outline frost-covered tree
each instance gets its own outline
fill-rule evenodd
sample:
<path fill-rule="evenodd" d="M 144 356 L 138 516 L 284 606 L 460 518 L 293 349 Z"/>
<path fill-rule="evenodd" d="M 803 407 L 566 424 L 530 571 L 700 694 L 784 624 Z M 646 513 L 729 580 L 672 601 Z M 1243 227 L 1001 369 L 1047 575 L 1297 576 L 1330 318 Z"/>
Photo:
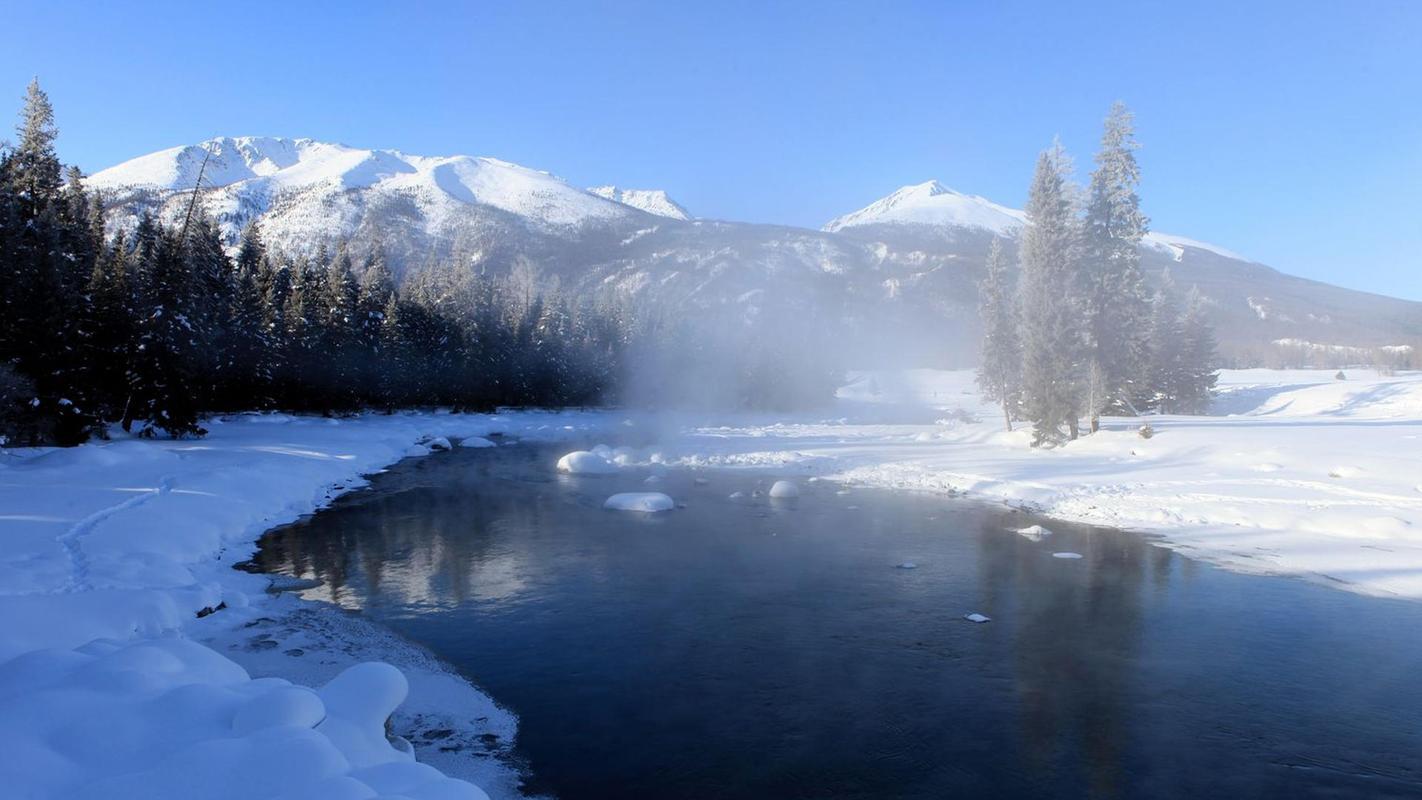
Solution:
<path fill-rule="evenodd" d="M 1187 380 L 1184 370 L 1184 342 L 1178 293 L 1168 269 L 1162 275 L 1161 284 L 1153 298 L 1149 342 L 1149 382 L 1151 393 L 1148 405 L 1165 413 L 1176 413 L 1176 402 Z"/>
<path fill-rule="evenodd" d="M 1080 290 L 1081 227 L 1074 187 L 1070 180 L 1070 160 L 1058 143 L 1039 156 L 1026 208 L 1028 224 L 1022 235 L 1019 256 L 1021 274 L 1022 388 L 1023 414 L 1034 426 L 1034 445 L 1050 444 L 1076 438 L 1084 397 L 1082 389 L 1087 341 Z"/>
<path fill-rule="evenodd" d="M 1179 395 L 1176 399 L 1177 413 L 1202 414 L 1208 412 L 1210 397 L 1219 376 L 1215 367 L 1216 343 L 1214 332 L 1208 318 L 1204 297 L 1193 285 L 1187 296 L 1184 315 L 1181 323 L 1182 335 L 1181 352 L 1182 356 L 1181 377 Z"/>
<path fill-rule="evenodd" d="M 1084 267 L 1091 354 L 1102 373 L 1107 407 L 1130 408 L 1133 402 L 1149 394 L 1147 373 L 1150 303 L 1140 268 L 1140 243 L 1148 228 L 1148 220 L 1141 210 L 1138 188 L 1141 173 L 1135 157 L 1134 119 L 1125 105 L 1117 102 L 1109 112 L 1091 178 L 1084 222 Z M 1092 414 L 1092 430 L 1098 427 L 1099 411 Z"/>
<path fill-rule="evenodd" d="M 985 278 L 980 285 L 980 317 L 983 330 L 977 382 L 985 397 L 1001 405 L 1006 429 L 1011 432 L 1013 419 L 1021 400 L 1022 353 L 1018 335 L 1019 316 L 1015 293 L 1016 283 L 1011 275 L 1008 261 L 999 239 L 994 238 L 988 253 Z"/>

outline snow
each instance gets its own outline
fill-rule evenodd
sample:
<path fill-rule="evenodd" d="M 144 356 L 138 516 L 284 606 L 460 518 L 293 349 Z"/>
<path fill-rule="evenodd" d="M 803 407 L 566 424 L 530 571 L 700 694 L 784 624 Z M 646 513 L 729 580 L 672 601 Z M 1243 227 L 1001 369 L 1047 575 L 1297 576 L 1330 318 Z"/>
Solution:
<path fill-rule="evenodd" d="M 683 221 L 690 220 L 691 216 L 684 207 L 672 200 L 664 190 L 626 189 L 611 185 L 588 188 L 590 193 L 654 215 Z"/>
<path fill-rule="evenodd" d="M 910 224 L 977 228 L 1001 235 L 1012 235 L 1026 223 L 1024 212 L 997 204 L 978 196 L 962 194 L 934 180 L 919 184 L 902 187 L 891 194 L 863 208 L 832 220 L 822 227 L 826 232 L 837 232 L 852 227 L 875 224 Z"/>
<path fill-rule="evenodd" d="M 589 475 L 608 474 L 618 471 L 618 466 L 610 461 L 603 454 L 592 451 L 573 451 L 561 457 L 556 464 L 558 471 L 571 474 L 585 474 Z"/>
<path fill-rule="evenodd" d="M 1001 205 L 979 196 L 965 194 L 947 187 L 934 179 L 920 184 L 905 186 L 865 207 L 830 221 L 821 228 L 828 232 L 837 232 L 858 226 L 888 224 L 977 229 L 1008 238 L 1015 238 L 1027 222 L 1025 211 Z M 1150 232 L 1144 237 L 1142 245 L 1165 252 L 1179 262 L 1190 248 L 1203 250 L 1231 259 L 1248 262 L 1253 260 L 1219 246 L 1172 234 Z"/>
<path fill-rule="evenodd" d="M 671 497 L 663 493 L 651 492 L 631 492 L 614 494 L 605 501 L 603 507 L 608 510 L 643 513 L 656 513 L 672 510 L 676 506 Z"/>
<path fill-rule="evenodd" d="M 1057 449 L 1031 449 L 1029 431 L 1003 432 L 1000 411 L 980 396 L 971 371 L 916 370 L 854 373 L 840 391 L 838 407 L 813 415 L 765 417 L 707 426 L 688 420 L 674 464 L 697 468 L 732 467 L 814 475 L 848 485 L 961 494 L 1020 507 L 1060 519 L 1151 533 L 1165 546 L 1236 570 L 1289 575 L 1364 594 L 1422 599 L 1422 496 L 1417 489 L 1422 471 L 1422 371 L 1384 375 L 1351 369 L 1347 381 L 1334 381 L 1335 370 L 1254 370 L 1223 371 L 1211 416 L 1150 416 L 1154 439 L 1137 436 L 1138 419 L 1106 418 L 1101 432 Z M 923 431 L 937 435 L 931 442 L 917 441 Z"/>
<path fill-rule="evenodd" d="M 409 452 L 440 459 L 420 442 L 490 442 L 495 433 L 548 442 L 616 433 L 657 443 L 642 450 L 602 446 L 563 457 L 604 469 L 743 469 L 785 480 L 955 493 L 1029 509 L 1054 518 L 1151 533 L 1161 545 L 1241 571 L 1294 576 L 1365 594 L 1422 599 L 1422 372 L 1387 376 L 1357 369 L 1338 382 L 1332 370 L 1226 370 L 1210 417 L 1151 416 L 1155 437 L 1145 441 L 1134 433 L 1141 420 L 1107 418 L 1101 432 L 1053 450 L 1032 449 L 1026 431 L 1006 432 L 966 370 L 853 373 L 832 409 L 814 413 L 699 416 L 624 412 L 370 415 L 339 420 L 257 413 L 217 419 L 204 440 L 144 441 L 123 437 L 71 449 L 0 450 L 0 786 L 16 797 L 369 797 L 382 793 L 417 798 L 481 797 L 464 776 L 499 796 L 516 797 L 518 778 L 502 761 L 444 755 L 415 731 L 453 728 L 477 742 L 467 720 L 484 719 L 490 736 L 511 743 L 517 720 L 428 655 L 358 617 L 329 613 L 309 600 L 342 601 L 331 587 L 287 581 L 284 594 L 268 593 L 268 578 L 235 570 L 262 531 L 317 509 Z M 674 508 L 668 495 L 635 493 L 614 507 Z M 394 708 L 393 730 L 415 744 L 385 738 L 384 720 Z"/>
<path fill-rule="evenodd" d="M 991 618 L 980 613 L 971 613 L 964 615 L 964 619 L 965 619 L 971 622 L 980 624 L 990 622 Z"/>
<path fill-rule="evenodd" d="M 1035 541 L 1039 541 L 1047 537 L 1052 535 L 1052 531 L 1038 524 L 1035 524 L 1030 526 L 1014 529 L 1014 531 L 1025 538 Z"/>
<path fill-rule="evenodd" d="M 1056 552 L 1052 554 L 1053 558 L 1070 560 L 1074 560 L 1084 558 L 1081 554 L 1073 552 Z"/>
<path fill-rule="evenodd" d="M 296 214 L 290 225 L 330 226 L 332 218 L 339 218 L 349 189 L 371 189 L 374 193 L 365 204 L 416 202 L 435 226 L 463 206 L 484 205 L 505 211 L 547 228 L 568 228 L 594 220 L 617 220 L 635 214 L 626 205 L 581 190 L 548 173 L 494 158 L 465 156 L 429 157 L 410 155 L 398 151 L 362 149 L 302 138 L 258 137 L 222 137 L 142 156 L 98 172 L 84 180 L 88 188 L 114 193 L 148 190 L 179 193 L 193 189 L 205 151 L 212 153 L 202 177 L 207 207 L 216 215 L 236 219 L 264 211 L 279 201 L 289 217 L 292 205 L 310 205 L 310 214 Z M 265 231 L 274 241 L 293 231 Z"/>
<path fill-rule="evenodd" d="M 800 497 L 800 490 L 797 484 L 792 481 L 784 480 L 777 480 L 771 487 L 768 493 L 770 498 L 785 499 L 790 499 Z"/>
<path fill-rule="evenodd" d="M 512 742 L 516 721 L 473 686 L 414 647 L 358 618 L 326 612 L 288 594 L 267 593 L 268 578 L 232 569 L 249 555 L 260 532 L 313 511 L 338 494 L 365 485 L 362 477 L 399 459 L 414 442 L 510 432 L 524 439 L 558 440 L 611 426 L 608 417 L 594 414 L 523 413 L 515 415 L 370 415 L 342 421 L 268 414 L 220 418 L 202 441 L 144 441 L 123 437 L 74 448 L 0 451 L 0 753 L 0 784 L 6 797 L 137 798 L 373 797 L 482 798 L 485 792 L 446 773 L 473 778 L 502 797 L 518 797 L 518 774 L 497 759 L 455 758 L 385 737 L 386 719 L 392 716 L 397 733 L 482 719 L 480 730 L 458 734 L 474 740 L 481 732 Z M 415 759 L 438 761 L 440 770 Z"/>

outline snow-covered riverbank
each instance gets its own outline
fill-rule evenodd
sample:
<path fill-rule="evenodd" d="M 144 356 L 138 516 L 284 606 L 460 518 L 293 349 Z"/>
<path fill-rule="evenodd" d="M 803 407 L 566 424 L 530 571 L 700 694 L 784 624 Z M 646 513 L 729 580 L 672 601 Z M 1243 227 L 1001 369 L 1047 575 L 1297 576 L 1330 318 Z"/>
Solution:
<path fill-rule="evenodd" d="M 682 437 L 681 451 L 662 454 L 667 461 L 695 466 L 773 466 L 854 484 L 899 489 L 958 492 L 1023 505 L 1059 518 L 1150 533 L 1182 552 L 1244 571 L 1298 576 L 1366 594 L 1422 598 L 1422 372 L 1385 377 L 1360 369 L 1337 381 L 1334 371 L 1225 370 L 1211 417 L 1150 416 L 1155 435 L 1147 440 L 1137 435 L 1139 419 L 1107 419 L 1104 431 L 1052 451 L 1029 448 L 1027 431 L 1003 432 L 1000 412 L 978 396 L 971 371 L 921 371 L 859 374 L 840 393 L 841 407 L 825 421 L 700 428 Z"/>
<path fill-rule="evenodd" d="M 623 462 L 691 467 L 751 467 L 880 487 L 955 492 L 1032 506 L 1052 515 L 1157 534 L 1173 547 L 1240 569 L 1297 575 L 1365 593 L 1422 598 L 1422 373 L 1386 378 L 1358 372 L 1339 382 L 1328 372 L 1227 371 L 1213 417 L 1154 417 L 1155 437 L 1139 438 L 1135 420 L 1107 420 L 1106 431 L 1055 450 L 1032 450 L 1024 433 L 1003 433 L 995 410 L 980 401 L 968 372 L 917 372 L 854 375 L 835 408 L 821 413 L 717 419 L 608 412 L 482 416 L 426 414 L 334 420 L 243 415 L 217 421 L 207 439 L 175 442 L 119 439 L 68 450 L 0 452 L 0 753 L 0 784 L 15 797 L 363 797 L 393 793 L 413 798 L 480 797 L 479 790 L 441 774 L 385 740 L 383 723 L 410 690 L 392 726 L 414 739 L 420 760 L 482 785 L 493 796 L 515 796 L 517 776 L 500 758 L 517 725 L 513 717 L 424 652 L 358 619 L 265 591 L 270 579 L 233 570 L 264 530 L 310 512 L 401 457 L 429 452 L 417 443 L 506 433 L 522 437 L 657 441 Z M 299 686 L 322 686 L 352 665 L 376 659 L 401 669 L 360 668 L 315 693 Z"/>
<path fill-rule="evenodd" d="M 393 728 L 412 737 L 446 772 L 474 779 L 496 796 L 516 796 L 517 775 L 493 755 L 513 737 L 514 718 L 422 651 L 362 621 L 266 593 L 269 578 L 235 570 L 263 531 L 321 507 L 338 494 L 364 484 L 361 478 L 408 455 L 426 454 L 439 436 L 480 446 L 495 431 L 536 438 L 570 436 L 605 424 L 606 414 L 524 414 L 499 416 L 403 415 L 334 420 L 266 415 L 217 419 L 208 438 L 192 442 L 119 440 L 64 450 L 0 452 L 0 753 L 0 783 L 7 798 L 287 797 L 362 798 L 388 794 L 414 798 L 478 798 L 485 795 L 471 784 L 448 778 L 385 739 L 385 719 L 400 705 Z M 462 746 L 478 736 L 495 744 L 472 755 Z M 342 674 L 346 668 L 374 660 L 394 663 L 401 671 L 367 666 Z M 313 692 L 284 679 L 323 688 Z"/>

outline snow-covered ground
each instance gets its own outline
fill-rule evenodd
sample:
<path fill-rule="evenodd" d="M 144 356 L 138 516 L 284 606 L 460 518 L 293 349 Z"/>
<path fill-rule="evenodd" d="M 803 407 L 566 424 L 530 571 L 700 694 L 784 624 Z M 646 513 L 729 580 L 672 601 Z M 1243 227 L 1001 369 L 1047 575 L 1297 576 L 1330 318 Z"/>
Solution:
<path fill-rule="evenodd" d="M 425 652 L 366 622 L 266 591 L 271 579 L 234 570 L 263 531 L 312 511 L 404 456 L 428 454 L 440 437 L 487 447 L 483 436 L 500 431 L 528 438 L 574 436 L 605 423 L 606 415 L 527 413 L 507 416 L 404 415 L 338 420 L 251 415 L 215 420 L 210 436 L 193 442 L 118 440 L 70 449 L 0 451 L 0 754 L 0 794 L 7 798 L 366 798 L 380 795 L 437 800 L 484 797 L 478 788 L 416 761 L 406 745 L 386 741 L 385 719 L 400 706 L 391 727 L 415 742 L 423 761 L 476 782 L 494 796 L 517 797 L 517 774 L 497 756 L 513 739 L 514 717 Z"/>
<path fill-rule="evenodd" d="M 1382 377 L 1358 371 L 1338 382 L 1332 371 L 1226 371 L 1213 417 L 1153 417 L 1154 438 L 1137 436 L 1138 420 L 1109 419 L 1103 432 L 1055 450 L 1032 450 L 1026 432 L 1001 432 L 998 412 L 978 397 L 969 372 L 857 373 L 829 413 L 706 419 L 611 412 L 477 416 L 418 414 L 334 420 L 251 415 L 215 420 L 207 439 L 175 442 L 122 439 L 65 450 L 0 451 L 0 754 L 0 783 L 7 798 L 172 797 L 481 798 L 469 779 L 494 796 L 517 796 L 517 774 L 499 756 L 512 740 L 517 720 L 425 652 L 356 617 L 267 590 L 272 579 L 231 569 L 250 555 L 262 531 L 312 511 L 403 456 L 428 454 L 426 443 L 487 446 L 492 433 L 547 439 L 656 440 L 650 448 L 594 448 L 576 460 L 610 468 L 770 468 L 781 477 L 832 479 L 855 485 L 954 492 L 1030 506 L 1054 516 L 1156 534 L 1172 547 L 1239 569 L 1295 575 L 1366 593 L 1422 599 L 1422 374 Z M 386 741 L 384 720 L 394 712 L 390 727 L 415 745 Z"/>
<path fill-rule="evenodd" d="M 1103 431 L 1058 449 L 1032 450 L 1027 431 L 1003 432 L 1000 412 L 979 397 L 970 371 L 921 371 L 857 374 L 840 392 L 841 406 L 831 420 L 701 428 L 683 438 L 681 454 L 662 454 L 667 462 L 695 466 L 771 466 L 865 486 L 963 493 L 1030 507 L 1055 517 L 1155 534 L 1180 551 L 1243 571 L 1295 575 L 1367 594 L 1422 598 L 1422 372 L 1384 377 L 1370 371 L 1348 371 L 1347 380 L 1334 380 L 1335 371 L 1225 370 L 1211 417 L 1163 416 L 1148 418 L 1156 434 L 1147 440 L 1136 434 L 1140 419 L 1106 419 Z"/>

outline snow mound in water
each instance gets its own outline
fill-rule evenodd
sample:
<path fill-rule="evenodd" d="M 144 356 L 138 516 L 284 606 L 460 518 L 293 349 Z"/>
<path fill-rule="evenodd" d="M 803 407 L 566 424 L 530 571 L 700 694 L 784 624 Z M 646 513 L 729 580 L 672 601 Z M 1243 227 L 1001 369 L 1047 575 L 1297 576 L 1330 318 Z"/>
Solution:
<path fill-rule="evenodd" d="M 1011 529 L 1016 533 L 1030 540 L 1039 541 L 1051 535 L 1052 531 L 1043 527 L 1035 524 L 1027 527 Z"/>
<path fill-rule="evenodd" d="M 485 448 L 494 447 L 497 445 L 492 440 L 478 436 L 465 437 L 459 441 L 459 446 L 466 448 Z"/>
<path fill-rule="evenodd" d="M 1064 559 L 1080 559 L 1083 557 L 1081 554 L 1072 552 L 1057 552 L 1052 554 L 1053 558 Z"/>
<path fill-rule="evenodd" d="M 774 483 L 769 491 L 770 498 L 785 499 L 796 498 L 800 496 L 800 491 L 798 486 L 794 482 L 785 480 L 779 480 Z"/>
<path fill-rule="evenodd" d="M 978 613 L 969 613 L 964 616 L 964 619 L 968 620 L 968 621 L 981 624 L 991 621 L 991 618 L 985 615 Z"/>
<path fill-rule="evenodd" d="M 557 463 L 557 471 L 573 474 L 609 474 L 617 471 L 617 467 L 597 452 L 583 451 L 575 451 L 562 456 Z"/>
<path fill-rule="evenodd" d="M 675 506 L 674 501 L 667 494 L 652 492 L 615 493 L 605 501 L 604 508 L 610 510 L 646 513 L 654 513 L 672 510 Z"/>

